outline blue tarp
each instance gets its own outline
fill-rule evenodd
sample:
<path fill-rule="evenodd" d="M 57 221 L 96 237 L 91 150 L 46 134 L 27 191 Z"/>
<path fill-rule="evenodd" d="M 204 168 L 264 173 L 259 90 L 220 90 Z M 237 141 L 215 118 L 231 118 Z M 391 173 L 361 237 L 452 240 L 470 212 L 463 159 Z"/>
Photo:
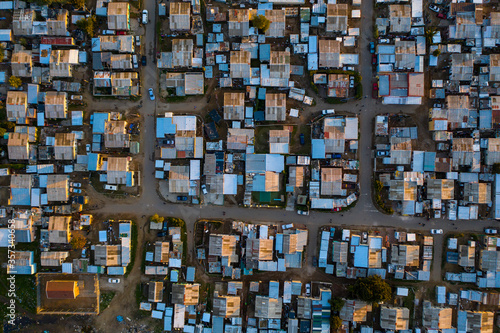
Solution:
<path fill-rule="evenodd" d="M 109 113 L 105 112 L 95 112 L 93 116 L 93 133 L 96 134 L 103 134 L 105 130 L 105 124 L 106 122 L 109 118 Z"/>
<path fill-rule="evenodd" d="M 172 123 L 172 118 L 158 118 L 157 120 L 157 124 L 156 137 L 159 138 L 163 138 L 168 134 L 175 134 L 176 132 L 176 125 Z"/>

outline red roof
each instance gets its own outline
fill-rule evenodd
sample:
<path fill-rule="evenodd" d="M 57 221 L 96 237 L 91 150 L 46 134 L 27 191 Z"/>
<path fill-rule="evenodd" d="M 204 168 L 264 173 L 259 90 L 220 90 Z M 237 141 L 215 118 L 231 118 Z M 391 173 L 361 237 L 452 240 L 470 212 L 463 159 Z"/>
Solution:
<path fill-rule="evenodd" d="M 58 45 L 74 45 L 73 38 L 71 37 L 41 37 L 41 44 Z"/>

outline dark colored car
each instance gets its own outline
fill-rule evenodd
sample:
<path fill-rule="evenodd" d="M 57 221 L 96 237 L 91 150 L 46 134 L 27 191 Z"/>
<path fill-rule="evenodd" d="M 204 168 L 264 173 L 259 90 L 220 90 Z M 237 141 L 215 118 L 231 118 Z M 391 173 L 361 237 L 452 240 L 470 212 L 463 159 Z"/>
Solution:
<path fill-rule="evenodd" d="M 144 54 L 141 59 L 142 66 L 146 66 L 147 64 L 147 58 Z"/>
<path fill-rule="evenodd" d="M 438 16 L 437 17 L 441 19 L 447 19 L 447 17 L 446 13 L 440 13 L 436 15 Z"/>
<path fill-rule="evenodd" d="M 369 46 L 370 48 L 370 53 L 374 54 L 375 52 L 375 46 L 374 42 L 370 42 Z"/>
<path fill-rule="evenodd" d="M 342 154 L 338 153 L 336 153 L 332 155 L 333 160 L 334 159 L 338 159 L 342 158 Z"/>
<path fill-rule="evenodd" d="M 187 196 L 177 196 L 177 201 L 186 201 L 188 200 Z"/>
<path fill-rule="evenodd" d="M 164 221 L 162 226 L 162 230 L 165 231 L 169 230 L 168 229 L 168 223 L 165 221 Z"/>
<path fill-rule="evenodd" d="M 167 232 L 166 231 L 162 231 L 157 233 L 157 237 L 163 237 L 167 236 Z"/>
<path fill-rule="evenodd" d="M 300 144 L 303 145 L 305 144 L 305 137 L 303 133 L 301 133 L 299 137 L 300 139 Z"/>
<path fill-rule="evenodd" d="M 377 55 L 373 54 L 372 55 L 372 65 L 376 65 L 377 63 Z"/>
<path fill-rule="evenodd" d="M 317 267 L 318 265 L 318 261 L 316 256 L 313 256 L 313 263 L 312 261 L 313 267 Z"/>

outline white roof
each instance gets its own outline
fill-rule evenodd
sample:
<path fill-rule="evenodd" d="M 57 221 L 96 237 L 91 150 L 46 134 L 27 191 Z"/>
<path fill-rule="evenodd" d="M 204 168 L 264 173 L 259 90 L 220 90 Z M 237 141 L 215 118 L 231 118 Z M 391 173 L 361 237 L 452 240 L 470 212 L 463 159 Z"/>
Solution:
<path fill-rule="evenodd" d="M 237 175 L 235 174 L 224 174 L 223 177 L 223 194 L 234 195 L 238 194 L 237 193 Z"/>
<path fill-rule="evenodd" d="M 190 180 L 199 180 L 200 178 L 200 169 L 201 161 L 199 160 L 190 160 L 190 170 L 189 168 L 190 174 Z"/>

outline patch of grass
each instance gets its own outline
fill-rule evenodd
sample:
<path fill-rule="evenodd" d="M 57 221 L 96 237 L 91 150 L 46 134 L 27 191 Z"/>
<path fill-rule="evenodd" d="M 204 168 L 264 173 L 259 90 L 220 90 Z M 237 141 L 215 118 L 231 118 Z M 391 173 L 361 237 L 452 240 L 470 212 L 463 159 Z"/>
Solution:
<path fill-rule="evenodd" d="M 325 98 L 325 102 L 329 104 L 343 104 L 347 102 L 347 100 L 345 99 L 336 98 L 332 97 L 327 97 L 329 98 Z"/>
<path fill-rule="evenodd" d="M 20 307 L 32 313 L 36 313 L 37 300 L 35 279 L 34 276 L 20 275 L 16 275 L 16 291 L 17 301 Z"/>
<path fill-rule="evenodd" d="M 15 164 L 11 163 L 13 164 L 0 164 L 0 168 L 9 168 L 17 170 L 23 169 L 27 166 L 24 164 Z"/>
<path fill-rule="evenodd" d="M 110 304 L 116 293 L 117 292 L 111 291 L 107 291 L 109 292 L 101 292 L 100 295 L 100 312 L 104 311 Z"/>
<path fill-rule="evenodd" d="M 189 96 L 170 96 L 165 98 L 168 103 L 172 103 L 183 102 L 187 100 Z"/>
<path fill-rule="evenodd" d="M 142 287 L 141 283 L 138 283 L 136 287 L 135 295 L 137 307 L 139 307 L 141 302 L 142 302 Z"/>
<path fill-rule="evenodd" d="M 127 266 L 127 271 L 126 269 L 125 277 L 127 277 L 130 273 L 133 267 L 135 260 L 136 253 L 138 240 L 137 241 L 138 235 L 137 226 L 135 222 L 131 220 L 131 234 L 130 255 L 130 262 Z"/>

